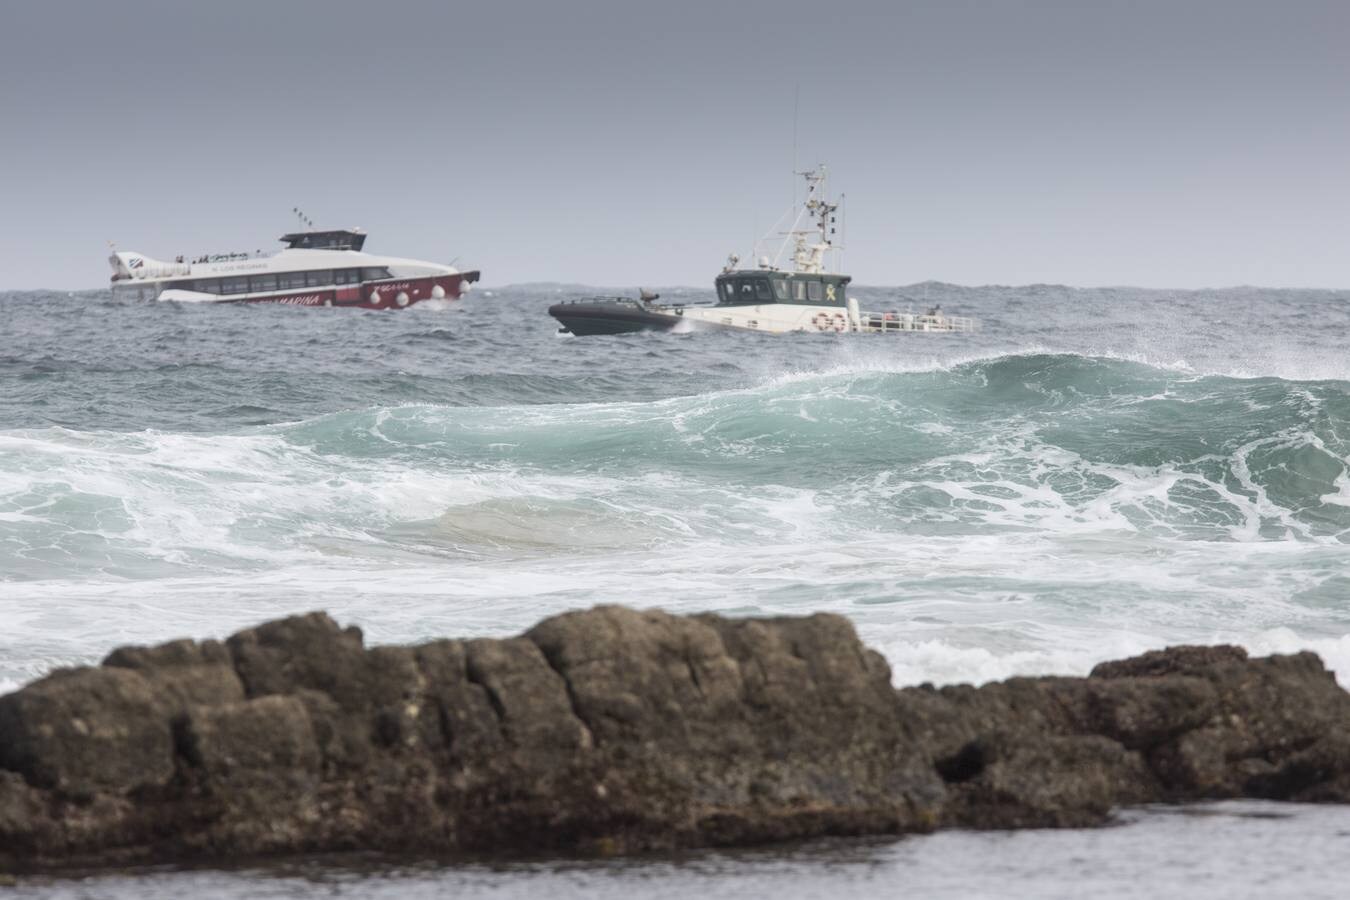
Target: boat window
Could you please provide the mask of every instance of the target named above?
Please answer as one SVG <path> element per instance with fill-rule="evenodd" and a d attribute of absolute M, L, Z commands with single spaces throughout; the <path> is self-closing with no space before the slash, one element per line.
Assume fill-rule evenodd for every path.
<path fill-rule="evenodd" d="M 733 282 L 728 281 L 723 281 L 718 286 L 722 302 L 733 302 L 735 298 Z"/>
<path fill-rule="evenodd" d="M 306 282 L 307 286 L 320 286 L 327 285 L 332 283 L 332 270 L 315 270 L 307 273 Z"/>
<path fill-rule="evenodd" d="M 773 283 L 774 297 L 779 301 L 786 301 L 790 298 L 786 280 L 782 279 L 774 279 Z"/>
<path fill-rule="evenodd" d="M 334 231 L 316 232 L 312 231 L 287 234 L 280 239 L 290 248 L 328 249 L 337 250 L 361 250 L 366 236 L 358 231 L 338 230 Z"/>
<path fill-rule="evenodd" d="M 248 290 L 248 277 L 235 277 L 233 278 L 226 278 L 221 280 L 221 293 L 227 294 L 236 293 L 246 293 Z"/>
<path fill-rule="evenodd" d="M 822 283 L 818 281 L 807 281 L 808 289 L 808 296 L 810 301 L 814 303 L 819 302 L 823 299 L 823 292 Z"/>
<path fill-rule="evenodd" d="M 753 302 L 754 298 L 754 283 L 749 280 L 742 280 L 739 284 L 739 299 L 748 302 Z"/>
<path fill-rule="evenodd" d="M 281 289 L 304 287 L 304 272 L 293 272 L 291 273 L 282 273 L 278 275 L 278 284 Z"/>
<path fill-rule="evenodd" d="M 268 275 L 254 276 L 250 277 L 250 290 L 255 292 L 272 291 L 277 290 L 277 276 L 273 274 Z"/>
<path fill-rule="evenodd" d="M 215 279 L 205 279 L 201 280 L 197 280 L 191 283 L 191 290 L 198 292 L 216 294 L 220 293 L 220 288 L 219 281 Z"/>
<path fill-rule="evenodd" d="M 372 268 L 366 268 L 362 270 L 362 275 L 364 281 L 387 279 L 391 276 L 387 267 L 374 267 Z"/>
<path fill-rule="evenodd" d="M 807 298 L 806 293 L 807 289 L 805 281 L 797 280 L 792 283 L 793 291 L 793 298 L 796 302 L 805 303 Z"/>
<path fill-rule="evenodd" d="M 344 269 L 335 271 L 335 283 L 340 284 L 349 284 L 359 282 L 359 270 L 353 269 Z"/>
<path fill-rule="evenodd" d="M 768 279 L 758 279 L 754 282 L 756 290 L 756 298 L 760 301 L 771 301 L 773 297 Z"/>

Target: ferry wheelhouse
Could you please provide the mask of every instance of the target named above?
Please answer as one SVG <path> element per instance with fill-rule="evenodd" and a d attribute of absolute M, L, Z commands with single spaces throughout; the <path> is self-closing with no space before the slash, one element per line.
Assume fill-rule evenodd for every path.
<path fill-rule="evenodd" d="M 715 281 L 717 299 L 714 305 L 660 305 L 656 295 L 643 295 L 640 299 L 594 298 L 551 305 L 549 313 L 561 323 L 560 331 L 581 336 L 655 330 L 733 329 L 774 333 L 803 332 L 947 332 L 976 330 L 974 319 L 945 315 L 939 306 L 922 313 L 892 311 L 870 312 L 861 310 L 856 300 L 845 295 L 852 277 L 829 270 L 828 255 L 841 249 L 835 243 L 837 203 L 827 199 L 825 165 L 804 173 L 807 185 L 804 202 L 789 213 L 796 215 L 788 230 L 777 234 L 783 238 L 775 256 L 759 255 L 757 268 L 738 268 L 739 257 L 732 255 Z M 790 266 L 778 265 L 791 244 Z"/>
<path fill-rule="evenodd" d="M 374 309 L 403 308 L 425 300 L 460 298 L 479 277 L 479 271 L 462 272 L 450 266 L 417 260 L 364 253 L 365 233 L 359 229 L 308 230 L 282 235 L 283 249 L 273 254 L 253 253 L 205 254 L 189 260 L 181 256 L 168 263 L 136 252 L 115 250 L 110 257 L 112 294 L 117 299 L 223 303 L 277 303 L 300 306 L 351 307 Z"/>

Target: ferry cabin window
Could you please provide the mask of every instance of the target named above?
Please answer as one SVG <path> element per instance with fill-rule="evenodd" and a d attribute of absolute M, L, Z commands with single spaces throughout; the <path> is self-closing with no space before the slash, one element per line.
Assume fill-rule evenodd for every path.
<path fill-rule="evenodd" d="M 391 277 L 388 268 L 384 267 L 375 267 L 371 268 L 366 268 L 362 270 L 362 274 L 363 280 L 367 281 L 385 279 Z"/>
<path fill-rule="evenodd" d="M 809 302 L 816 303 L 823 301 L 823 287 L 821 282 L 817 281 L 807 281 L 808 291 Z"/>
<path fill-rule="evenodd" d="M 789 297 L 787 282 L 783 279 L 773 279 L 773 287 L 775 299 L 781 302 L 787 301 Z"/>
<path fill-rule="evenodd" d="M 738 293 L 739 299 L 743 302 L 753 302 L 755 297 L 754 288 L 754 282 L 747 280 L 742 280 L 739 284 L 739 289 Z"/>
<path fill-rule="evenodd" d="M 194 281 L 191 289 L 197 292 L 216 294 L 220 294 L 220 283 L 218 279 L 207 279 Z"/>
<path fill-rule="evenodd" d="M 221 293 L 227 294 L 238 293 L 246 293 L 248 290 L 248 277 L 236 277 L 234 278 L 226 278 L 221 280 Z"/>
<path fill-rule="evenodd" d="M 333 275 L 332 270 L 315 270 L 306 273 L 306 285 L 311 287 L 318 286 L 323 286 L 331 284 L 333 280 Z"/>
<path fill-rule="evenodd" d="M 735 289 L 734 282 L 724 281 L 720 285 L 721 300 L 726 303 L 731 303 L 735 301 Z"/>
<path fill-rule="evenodd" d="M 755 281 L 756 293 L 756 299 L 762 302 L 770 302 L 774 299 L 771 290 L 769 280 L 765 279 L 759 279 Z"/>
<path fill-rule="evenodd" d="M 250 276 L 250 292 L 268 292 L 277 290 L 277 275 Z"/>
<path fill-rule="evenodd" d="M 351 284 L 356 283 L 360 280 L 359 275 L 359 270 L 355 269 L 336 270 L 334 280 L 336 284 Z"/>
<path fill-rule="evenodd" d="M 282 289 L 305 287 L 305 273 L 301 272 L 279 274 L 278 279 L 279 288 Z"/>
<path fill-rule="evenodd" d="M 800 280 L 792 282 L 793 294 L 793 299 L 799 303 L 805 303 L 807 298 L 807 282 Z"/>

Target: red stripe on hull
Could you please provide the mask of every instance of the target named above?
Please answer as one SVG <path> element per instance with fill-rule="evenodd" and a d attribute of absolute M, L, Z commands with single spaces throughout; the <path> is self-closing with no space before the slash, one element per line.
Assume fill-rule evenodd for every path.
<path fill-rule="evenodd" d="M 478 281 L 479 273 L 475 271 L 439 276 L 384 280 L 334 288 L 309 289 L 292 293 L 232 299 L 227 302 L 250 303 L 272 303 L 297 306 L 334 306 L 370 309 L 401 309 L 430 299 L 458 299 L 463 296 L 466 284 Z M 436 287 L 443 291 L 443 297 L 435 297 Z"/>

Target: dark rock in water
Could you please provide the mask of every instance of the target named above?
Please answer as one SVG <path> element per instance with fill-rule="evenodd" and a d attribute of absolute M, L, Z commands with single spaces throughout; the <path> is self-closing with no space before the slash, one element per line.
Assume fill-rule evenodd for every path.
<path fill-rule="evenodd" d="M 1248 657 L 1244 648 L 1228 645 L 1213 646 L 1177 646 L 1149 652 L 1130 659 L 1106 662 L 1097 665 L 1092 671 L 1090 677 L 1097 678 L 1115 678 L 1183 674 L 1194 669 L 1204 669 L 1220 663 L 1245 661 Z"/>
<path fill-rule="evenodd" d="M 1350 698 L 1312 654 L 1250 659 L 1237 647 L 1179 647 L 1097 667 L 1090 678 L 1016 678 L 984 686 L 893 688 L 885 660 L 859 642 L 848 620 L 827 614 L 798 619 L 737 620 L 607 608 L 559 615 L 510 640 L 433 641 L 416 647 L 364 648 L 361 633 L 318 613 L 264 624 L 228 639 L 116 650 L 101 666 L 60 671 L 0 699 L 0 866 L 8 870 L 369 849 L 427 854 L 564 852 L 609 853 L 658 848 L 740 844 L 825 835 L 896 834 L 948 827 L 1000 828 L 1099 825 L 1121 804 L 1239 796 L 1350 802 Z"/>
<path fill-rule="evenodd" d="M 171 723 L 172 704 L 166 693 L 136 671 L 116 668 L 86 668 L 59 671 L 23 690 L 0 698 L 0 767 L 21 774 L 33 787 L 48 788 L 66 795 L 83 796 L 102 791 L 120 793 L 166 783 L 175 772 Z"/>

